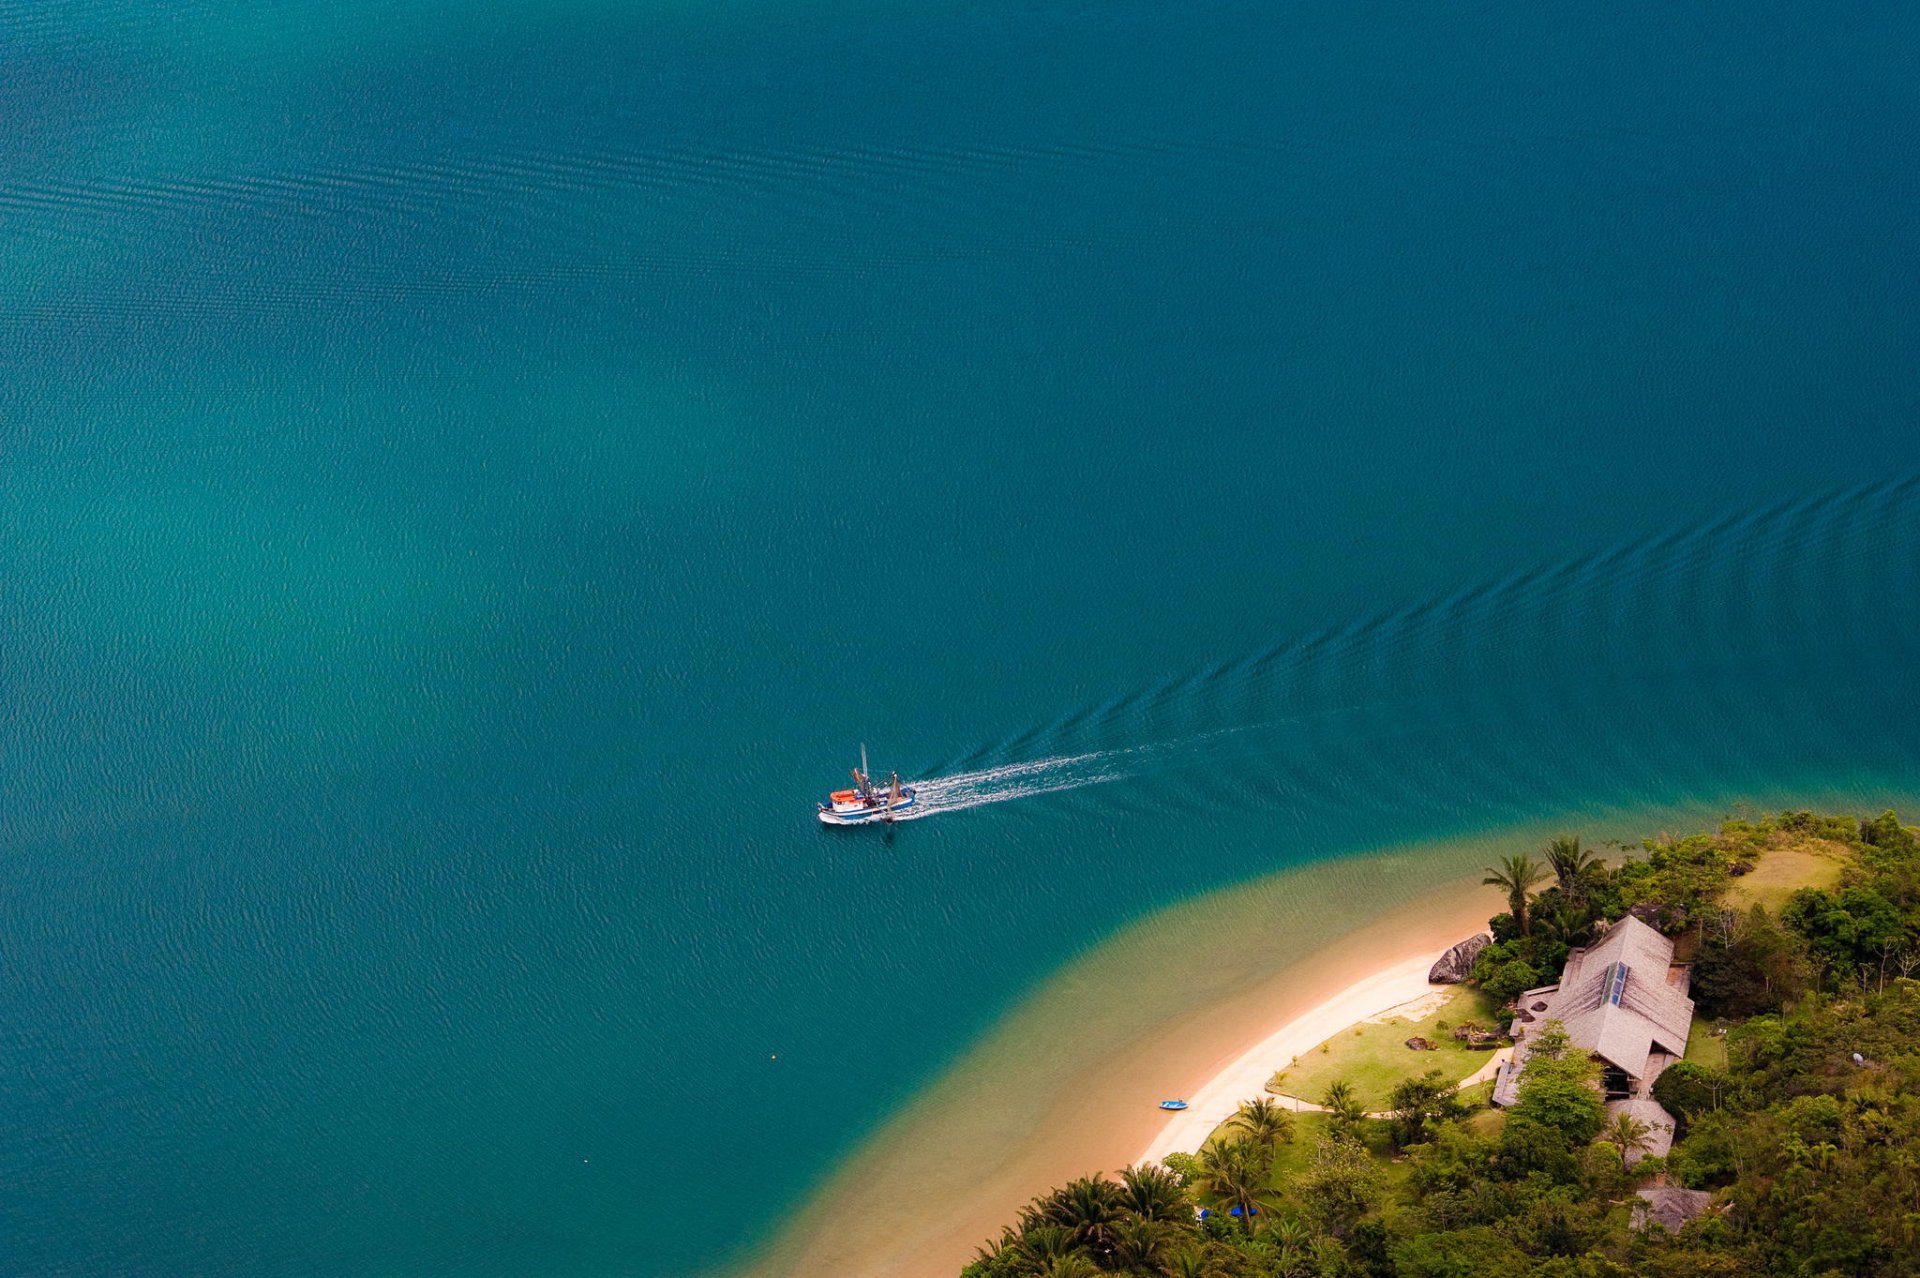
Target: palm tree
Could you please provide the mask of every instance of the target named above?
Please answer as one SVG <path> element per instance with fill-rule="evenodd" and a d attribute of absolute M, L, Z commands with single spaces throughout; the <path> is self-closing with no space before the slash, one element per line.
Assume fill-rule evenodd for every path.
<path fill-rule="evenodd" d="M 1273 1267 L 1271 1271 L 1276 1278 L 1311 1278 L 1312 1274 L 1341 1272 L 1335 1268 L 1320 1269 L 1301 1247 L 1291 1243 L 1285 1243 L 1276 1249 L 1273 1258 Z"/>
<path fill-rule="evenodd" d="M 1623 1110 L 1614 1114 L 1613 1120 L 1601 1132 L 1600 1139 L 1619 1146 L 1624 1171 L 1628 1168 L 1632 1153 L 1650 1147 L 1652 1130 L 1650 1126 Z"/>
<path fill-rule="evenodd" d="M 976 1249 L 976 1261 L 984 1262 L 996 1260 L 1002 1256 L 1015 1252 L 1019 1247 L 1021 1241 L 1020 1236 L 1011 1226 L 1004 1227 L 999 1238 L 989 1240 Z"/>
<path fill-rule="evenodd" d="M 1039 1278 L 1099 1278 L 1101 1271 L 1095 1264 L 1082 1255 L 1076 1253 L 1054 1258 L 1049 1267 L 1039 1272 Z"/>
<path fill-rule="evenodd" d="M 1169 1251 L 1173 1234 L 1168 1222 L 1129 1217 L 1121 1221 L 1114 1229 L 1115 1250 L 1114 1255 L 1116 1264 L 1127 1272 L 1150 1271 L 1157 1268 Z"/>
<path fill-rule="evenodd" d="M 1322 1103 L 1330 1116 L 1330 1125 L 1337 1134 L 1347 1134 L 1367 1115 L 1364 1106 L 1354 1094 L 1350 1085 L 1344 1080 L 1337 1080 L 1328 1086 L 1322 1098 Z"/>
<path fill-rule="evenodd" d="M 1043 1223 L 1029 1223 L 1020 1231 L 1014 1248 L 1034 1271 L 1043 1270 L 1060 1258 L 1078 1255 L 1078 1251 L 1071 1231 L 1063 1226 Z"/>
<path fill-rule="evenodd" d="M 1112 1230 L 1123 1216 L 1120 1187 L 1109 1181 L 1095 1177 L 1084 1177 L 1035 1200 L 1021 1216 L 1030 1233 L 1033 1224 L 1060 1226 L 1070 1232 L 1074 1245 L 1088 1252 L 1095 1260 L 1103 1262 L 1111 1257 L 1113 1250 Z"/>
<path fill-rule="evenodd" d="M 1271 1166 L 1271 1150 L 1243 1137 L 1224 1143 L 1212 1140 L 1201 1150 L 1200 1187 L 1230 1210 L 1236 1207 L 1249 1230 L 1257 1229 L 1260 1223 L 1258 1209 L 1269 1201 L 1267 1181 Z"/>
<path fill-rule="evenodd" d="M 1483 881 L 1483 885 L 1499 887 L 1507 892 L 1510 911 L 1513 915 L 1522 935 L 1530 935 L 1530 923 L 1527 912 L 1528 893 L 1547 877 L 1547 872 L 1527 854 L 1521 853 L 1504 858 L 1499 868 L 1486 867 L 1487 876 Z"/>
<path fill-rule="evenodd" d="M 1584 894 L 1584 887 L 1581 881 L 1586 871 L 1602 863 L 1599 856 L 1582 848 L 1579 835 L 1560 835 L 1550 840 L 1545 847 L 1545 855 L 1562 894 L 1572 900 Z"/>
<path fill-rule="evenodd" d="M 1293 1116 L 1271 1097 L 1263 1096 L 1245 1101 L 1231 1121 L 1244 1130 L 1255 1140 L 1268 1145 L 1280 1143 L 1292 1138 Z"/>
<path fill-rule="evenodd" d="M 1563 899 L 1551 910 L 1544 912 L 1531 921 L 1541 926 L 1548 939 L 1558 941 L 1570 947 L 1580 944 L 1587 940 L 1593 928 L 1593 922 L 1587 916 L 1585 910 L 1573 902 Z"/>
<path fill-rule="evenodd" d="M 1145 1220 L 1170 1222 L 1191 1220 L 1192 1206 L 1181 1188 L 1179 1178 L 1163 1166 L 1149 1163 L 1126 1168 L 1121 1171 L 1120 1202 L 1123 1209 Z"/>
<path fill-rule="evenodd" d="M 1210 1265 L 1203 1252 L 1192 1247 L 1187 1247 L 1172 1256 L 1164 1269 L 1168 1278 L 1217 1278 L 1220 1271 Z"/>
<path fill-rule="evenodd" d="M 1304 1222 L 1293 1216 L 1275 1220 L 1270 1225 L 1270 1240 L 1278 1245 L 1305 1249 L 1310 1243 L 1313 1235 Z"/>

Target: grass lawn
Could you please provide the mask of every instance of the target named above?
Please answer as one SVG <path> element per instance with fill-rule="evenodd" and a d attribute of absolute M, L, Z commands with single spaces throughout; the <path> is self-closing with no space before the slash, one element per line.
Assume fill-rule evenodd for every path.
<path fill-rule="evenodd" d="M 1479 1069 L 1490 1058 L 1490 1052 L 1469 1050 L 1438 1025 L 1443 1021 L 1449 1028 L 1470 1020 L 1491 1028 L 1496 1004 L 1476 989 L 1456 985 L 1438 1008 L 1415 1022 L 1396 1017 L 1379 1023 L 1365 1022 L 1345 1030 L 1277 1072 L 1268 1085 L 1268 1090 L 1318 1103 L 1330 1084 L 1343 1078 L 1370 1112 L 1385 1110 L 1390 1090 L 1398 1083 L 1438 1068 L 1449 1081 L 1464 1079 Z M 1416 1051 L 1405 1047 L 1405 1040 L 1418 1034 L 1441 1044 L 1438 1051 Z"/>
<path fill-rule="evenodd" d="M 1842 867 L 1852 855 L 1844 845 L 1825 840 L 1782 833 L 1760 854 L 1751 873 L 1733 879 L 1724 899 L 1728 907 L 1745 912 L 1757 903 L 1776 914 L 1793 892 L 1801 888 L 1829 888 L 1838 882 Z"/>
<path fill-rule="evenodd" d="M 1725 1068 L 1727 1061 L 1727 1050 L 1725 1036 L 1716 1036 L 1714 1031 L 1725 1027 L 1720 1023 L 1696 1016 L 1690 1026 L 1686 1053 L 1684 1059 L 1713 1068 Z"/>
<path fill-rule="evenodd" d="M 1466 1121 L 1466 1125 L 1475 1135 L 1485 1138 L 1491 1138 L 1497 1136 L 1504 1126 L 1507 1118 L 1506 1111 L 1490 1108 L 1470 1116 Z"/>
<path fill-rule="evenodd" d="M 1326 1133 L 1329 1117 L 1319 1113 L 1296 1114 L 1296 1125 L 1291 1140 L 1277 1146 L 1270 1184 L 1277 1188 L 1282 1187 L 1308 1170 L 1313 1145 Z M 1390 1137 L 1390 1126 L 1386 1121 L 1370 1120 L 1360 1124 L 1359 1135 L 1368 1151 L 1381 1166 L 1389 1189 L 1395 1189 L 1406 1180 L 1411 1171 L 1403 1161 L 1395 1162 Z"/>
<path fill-rule="evenodd" d="M 1310 1151 L 1316 1140 L 1327 1132 L 1328 1116 L 1317 1113 L 1295 1114 L 1296 1123 L 1292 1140 L 1276 1147 L 1276 1155 L 1271 1182 L 1277 1186 L 1306 1171 Z"/>

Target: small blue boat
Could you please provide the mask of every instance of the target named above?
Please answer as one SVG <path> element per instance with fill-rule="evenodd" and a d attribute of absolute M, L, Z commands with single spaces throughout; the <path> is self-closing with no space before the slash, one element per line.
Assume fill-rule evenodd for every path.
<path fill-rule="evenodd" d="M 1187 1101 L 1176 1099 L 1168 1099 L 1160 1102 L 1159 1106 L 1162 1110 L 1177 1111 L 1182 1111 L 1189 1108 Z"/>

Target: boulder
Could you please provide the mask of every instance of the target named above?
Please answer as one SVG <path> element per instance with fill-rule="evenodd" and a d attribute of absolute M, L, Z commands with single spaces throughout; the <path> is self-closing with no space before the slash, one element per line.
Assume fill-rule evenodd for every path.
<path fill-rule="evenodd" d="M 1453 946 L 1433 965 L 1428 978 L 1430 983 L 1448 984 L 1459 983 L 1467 977 L 1479 952 L 1493 941 L 1488 933 L 1479 933 Z"/>

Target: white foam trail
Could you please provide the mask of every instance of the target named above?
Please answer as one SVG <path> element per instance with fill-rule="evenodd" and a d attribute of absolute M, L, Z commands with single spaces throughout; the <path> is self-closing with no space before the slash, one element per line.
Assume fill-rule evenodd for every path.
<path fill-rule="evenodd" d="M 1114 757 L 1129 751 L 1106 751 L 1042 759 L 909 782 L 916 791 L 916 805 L 898 819 L 905 820 L 1041 794 L 1074 789 L 1123 778 L 1127 773 L 1111 765 Z"/>
<path fill-rule="evenodd" d="M 1286 743 L 1260 739 L 1260 733 L 1298 726 L 1314 716 L 1297 717 L 1220 729 L 1170 740 L 1028 761 L 907 782 L 916 792 L 916 804 L 895 820 L 910 820 L 930 815 L 1138 777 L 1188 762 L 1202 751 L 1240 739 L 1237 754 L 1258 754 L 1285 747 Z M 1366 708 L 1355 705 L 1322 713 L 1335 714 Z"/>

